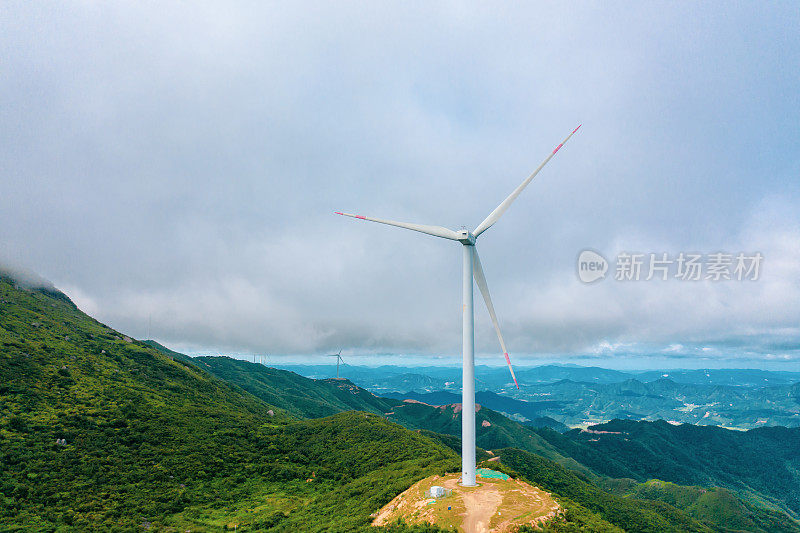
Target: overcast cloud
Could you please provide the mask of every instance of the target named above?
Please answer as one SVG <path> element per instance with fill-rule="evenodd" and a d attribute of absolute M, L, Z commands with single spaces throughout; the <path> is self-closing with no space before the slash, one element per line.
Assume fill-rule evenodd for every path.
<path fill-rule="evenodd" d="M 339 210 L 414 222 L 473 228 L 578 124 L 584 124 L 499 222 L 480 238 L 481 257 L 509 347 L 518 360 L 652 356 L 682 359 L 800 362 L 800 11 L 795 3 L 544 3 L 540 4 L 388 3 L 2 3 L 0 13 L 0 262 L 23 266 L 51 280 L 98 320 L 139 338 L 150 336 L 181 350 L 209 353 L 319 354 L 342 348 L 365 361 L 383 352 L 453 357 L 460 352 L 460 248 L 452 242 L 332 215 Z M 583 248 L 595 248 L 611 260 L 619 252 L 760 252 L 765 256 L 760 280 L 753 282 L 578 282 L 575 259 Z M 478 351 L 494 358 L 496 342 L 482 304 L 476 300 Z"/>

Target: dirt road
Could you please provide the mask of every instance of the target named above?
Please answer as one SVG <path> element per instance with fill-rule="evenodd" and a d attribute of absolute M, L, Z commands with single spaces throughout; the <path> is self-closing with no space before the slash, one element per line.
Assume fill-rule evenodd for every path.
<path fill-rule="evenodd" d="M 495 490 L 486 490 L 481 492 L 463 492 L 463 498 L 467 511 L 464 518 L 463 527 L 465 533 L 489 533 L 489 526 L 490 522 L 502 500 L 501 494 Z"/>

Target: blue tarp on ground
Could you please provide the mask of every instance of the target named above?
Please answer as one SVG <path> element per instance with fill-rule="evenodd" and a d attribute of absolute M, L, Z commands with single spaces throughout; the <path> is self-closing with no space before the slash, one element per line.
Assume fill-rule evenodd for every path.
<path fill-rule="evenodd" d="M 505 480 L 509 479 L 509 476 L 503 473 L 493 470 L 485 468 L 479 468 L 476 472 L 479 477 L 496 479 Z"/>

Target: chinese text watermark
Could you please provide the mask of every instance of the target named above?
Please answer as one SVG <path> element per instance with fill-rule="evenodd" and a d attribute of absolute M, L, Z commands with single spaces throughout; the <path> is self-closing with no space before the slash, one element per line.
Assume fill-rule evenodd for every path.
<path fill-rule="evenodd" d="M 578 278 L 585 283 L 591 283 L 605 278 L 608 271 L 612 270 L 614 279 L 618 281 L 643 281 L 676 279 L 682 281 L 755 281 L 759 279 L 764 258 L 760 252 L 747 253 L 743 252 L 734 253 L 718 252 L 705 254 L 699 253 L 681 252 L 671 255 L 665 252 L 657 253 L 644 253 L 622 252 L 617 254 L 613 268 L 601 253 L 587 249 L 578 254 L 577 269 Z"/>

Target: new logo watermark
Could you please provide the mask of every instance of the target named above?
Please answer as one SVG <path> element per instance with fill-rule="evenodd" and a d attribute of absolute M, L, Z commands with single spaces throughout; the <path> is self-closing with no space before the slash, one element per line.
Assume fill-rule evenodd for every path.
<path fill-rule="evenodd" d="M 760 252 L 747 253 L 743 252 L 735 253 L 717 252 L 705 254 L 690 252 L 681 252 L 671 255 L 667 252 L 646 253 L 619 252 L 615 258 L 613 279 L 617 281 L 643 281 L 676 279 L 682 281 L 755 281 L 759 279 L 764 258 Z M 596 250 L 586 249 L 579 253 L 577 261 L 577 274 L 580 281 L 589 284 L 605 278 L 610 266 L 610 262 Z"/>
<path fill-rule="evenodd" d="M 587 249 L 582 251 L 578 257 L 577 268 L 578 278 L 585 283 L 591 283 L 604 278 L 609 267 L 608 262 L 602 255 L 595 251 Z"/>

